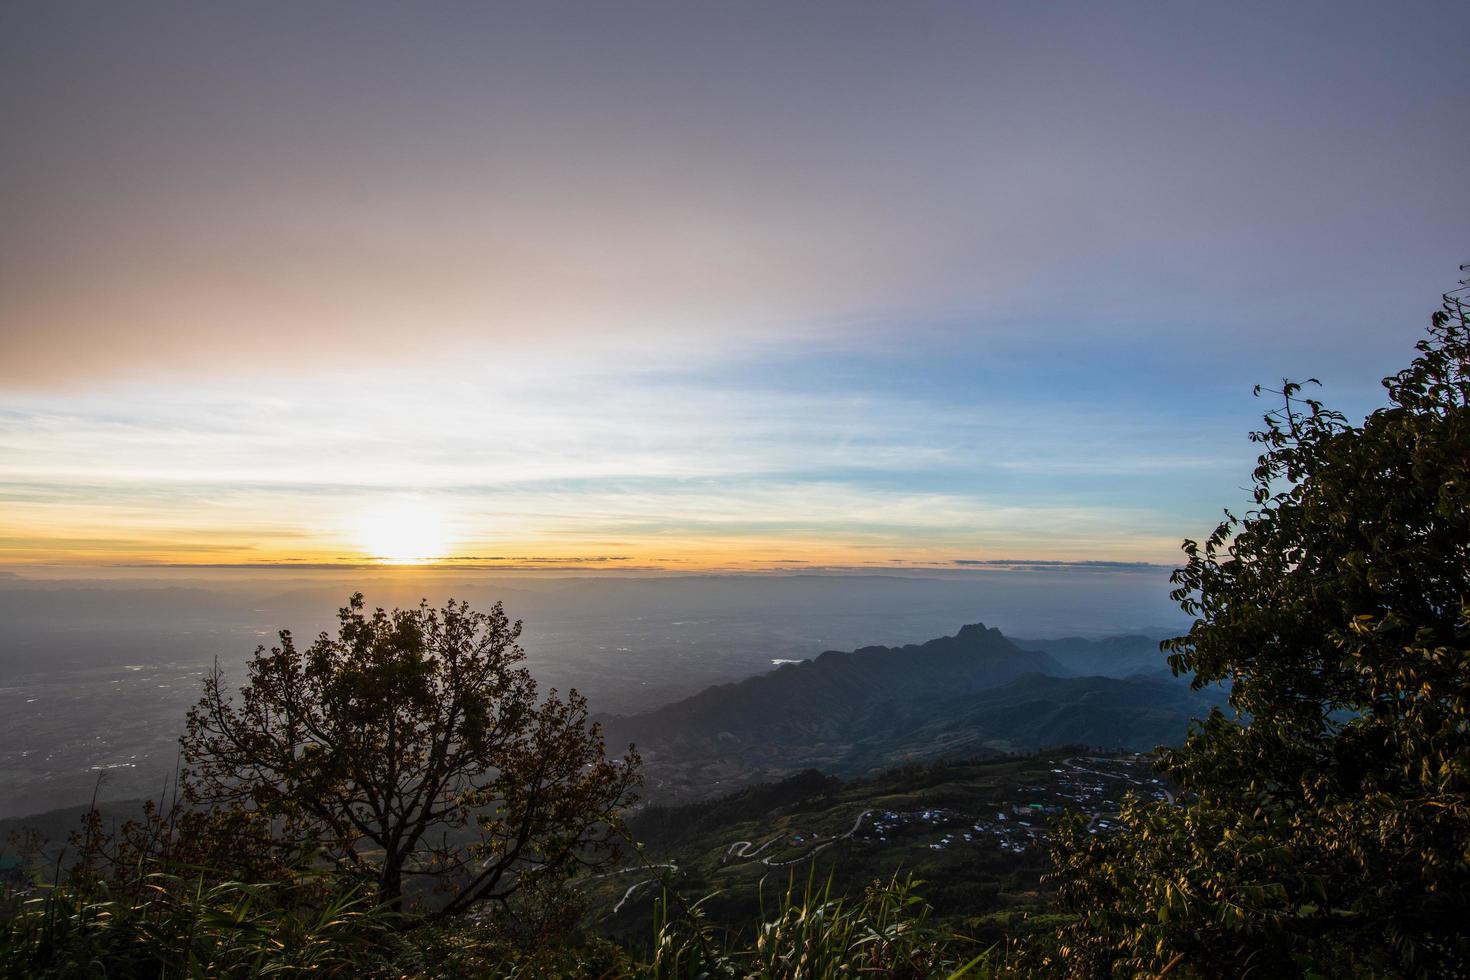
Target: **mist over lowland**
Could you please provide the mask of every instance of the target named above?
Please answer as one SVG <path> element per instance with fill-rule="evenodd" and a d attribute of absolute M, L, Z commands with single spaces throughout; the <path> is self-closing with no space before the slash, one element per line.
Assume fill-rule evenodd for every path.
<path fill-rule="evenodd" d="M 921 643 L 980 620 L 1021 638 L 1098 637 L 1142 633 L 1156 640 L 1183 624 L 1163 592 L 1168 570 L 1157 568 L 1106 569 L 1039 566 L 1025 570 L 894 575 L 747 575 L 641 578 L 413 574 L 175 573 L 174 578 L 52 580 L 23 576 L 0 578 L 0 699 L 0 815 L 13 816 L 86 802 L 95 788 L 103 800 L 155 795 L 175 766 L 182 715 L 199 697 L 201 678 L 216 659 L 237 682 L 256 645 L 272 645 L 280 628 L 306 639 L 334 626 L 337 608 L 359 587 L 372 604 L 394 607 L 458 598 L 484 608 L 499 600 L 525 626 L 521 641 L 533 674 L 542 686 L 583 691 L 596 711 L 620 716 L 650 711 L 716 685 L 767 672 L 775 661 L 802 661 L 830 650 Z M 1152 667 L 1165 667 L 1155 647 Z"/>

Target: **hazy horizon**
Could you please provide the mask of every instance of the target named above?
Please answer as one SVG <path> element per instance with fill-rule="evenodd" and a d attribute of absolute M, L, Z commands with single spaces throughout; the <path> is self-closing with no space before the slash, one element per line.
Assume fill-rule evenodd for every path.
<path fill-rule="evenodd" d="M 923 641 L 979 621 L 1024 638 L 1172 631 L 1188 622 L 1167 596 L 1182 541 L 1251 506 L 1252 432 L 1274 401 L 1250 393 L 1283 377 L 1322 379 L 1322 398 L 1355 420 L 1384 402 L 1379 379 L 1406 363 L 1465 254 L 1469 209 L 1465 4 L 1156 4 L 609 3 L 94 3 L 57 0 L 0 7 L 0 614 L 0 797 L 68 800 L 98 771 L 152 785 L 209 663 L 235 668 L 282 626 L 309 637 L 354 590 L 387 607 L 457 597 L 524 617 L 530 666 L 544 684 L 585 689 L 597 710 L 634 711 L 828 649 Z"/>
<path fill-rule="evenodd" d="M 1382 401 L 1377 379 L 1405 361 L 1464 252 L 1466 129 L 1453 123 L 1470 80 L 1455 41 L 1470 24 L 1464 4 L 1236 4 L 1187 10 L 1145 5 L 625 4 L 95 4 L 9 4 L 0 15 L 0 326 L 0 566 L 420 563 L 733 570 L 1025 559 L 1173 562 L 1180 538 L 1205 534 L 1223 507 L 1242 506 L 1261 403 L 1249 391 L 1285 376 L 1322 378 L 1329 402 L 1359 416 Z"/>
<path fill-rule="evenodd" d="M 800 968 L 910 975 L 1463 973 L 1470 950 L 1456 928 L 1470 894 L 1466 624 L 1470 391 L 1470 3 L 1436 0 L 1189 3 L 988 0 L 308 0 L 11 0 L 0 4 L 0 960 L 59 977 L 80 969 L 410 975 L 771 975 Z"/>
<path fill-rule="evenodd" d="M 523 619 L 527 665 L 543 688 L 580 689 L 596 713 L 627 714 L 654 709 L 710 686 L 769 671 L 777 660 L 806 660 L 828 650 L 924 642 L 981 620 L 1014 638 L 1097 637 L 1143 630 L 1159 636 L 1185 625 L 1164 595 L 1162 569 L 1093 570 L 1042 568 L 1026 573 L 963 573 L 941 579 L 918 576 L 763 575 L 654 577 L 466 576 L 407 569 L 346 576 L 331 572 L 290 576 L 280 571 L 222 572 L 215 578 L 180 569 L 172 579 L 85 580 L 0 578 L 0 818 L 85 802 L 103 773 L 102 800 L 155 794 L 173 769 L 185 711 L 198 700 L 204 673 L 218 662 L 232 685 L 244 682 L 244 664 L 257 645 L 274 645 L 278 629 L 290 629 L 301 644 L 334 627 L 334 614 L 352 591 L 364 591 L 369 606 L 407 606 L 457 597 L 482 610 L 501 600 L 509 617 Z"/>

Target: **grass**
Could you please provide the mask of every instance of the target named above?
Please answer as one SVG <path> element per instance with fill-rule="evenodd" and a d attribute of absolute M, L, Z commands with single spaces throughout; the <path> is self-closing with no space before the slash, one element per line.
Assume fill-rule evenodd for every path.
<path fill-rule="evenodd" d="M 699 902 L 672 916 L 675 901 L 667 893 L 656 906 L 653 952 L 645 976 L 652 980 L 699 980 L 703 978 L 741 978 L 745 980 L 832 980 L 854 977 L 980 979 L 992 976 L 987 950 L 960 962 L 954 953 L 966 943 L 933 927 L 929 908 L 916 891 L 920 883 L 911 878 L 876 883 L 856 899 L 833 894 L 831 879 L 819 886 L 811 873 L 800 888 L 793 874 L 774 911 L 763 913 L 753 943 L 726 944 L 723 933 L 709 924 Z"/>
<path fill-rule="evenodd" d="M 0 925 L 0 977 L 132 978 L 185 977 L 251 978 L 308 972 L 327 977 L 357 975 L 383 959 L 383 952 L 394 944 L 393 919 L 351 889 L 321 902 L 307 901 L 297 885 L 208 880 L 203 874 L 192 878 L 161 872 L 149 872 L 119 891 L 102 881 L 46 887 L 27 897 L 15 899 Z"/>
<path fill-rule="evenodd" d="M 829 980 L 857 976 L 959 980 L 994 977 L 987 954 L 936 928 L 912 878 L 876 883 L 855 898 L 833 894 L 831 881 L 819 886 L 810 874 L 802 887 L 793 876 L 773 909 L 762 915 L 751 940 L 742 942 L 707 922 L 699 905 L 667 894 L 657 903 L 652 946 L 643 957 L 603 941 L 568 942 L 528 951 L 470 921 L 429 926 L 375 906 L 351 889 L 321 898 L 320 880 L 260 884 L 150 871 L 119 892 L 101 881 L 71 882 L 12 899 L 0 914 L 0 978 L 103 978 L 165 980 L 208 977 L 245 978 L 309 975 L 320 977 L 482 977 L 509 980 L 584 976 L 620 980 Z"/>

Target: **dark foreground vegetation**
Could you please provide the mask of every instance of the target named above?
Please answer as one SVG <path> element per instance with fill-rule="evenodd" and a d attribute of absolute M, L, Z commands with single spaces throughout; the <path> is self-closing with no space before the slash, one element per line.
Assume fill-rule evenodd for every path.
<path fill-rule="evenodd" d="M 599 934 L 590 915 L 598 878 L 631 865 L 653 874 L 678 862 L 632 843 L 643 835 L 704 855 L 704 887 L 725 858 L 747 860 L 762 842 L 724 839 L 740 820 L 790 835 L 793 804 L 839 819 L 819 803 L 846 790 L 810 775 L 791 801 L 746 791 L 723 817 L 696 809 L 626 819 L 639 772 L 636 754 L 611 759 L 577 695 L 542 697 L 520 664 L 516 624 L 460 606 L 365 614 L 357 597 L 343 612 L 339 636 L 258 652 L 238 697 L 214 676 L 189 721 L 178 798 L 118 828 L 92 815 L 48 868 L 25 863 L 36 851 L 21 840 L 3 869 L 11 881 L 0 916 L 0 975 L 17 977 L 370 976 L 840 977 L 1053 976 L 1463 976 L 1470 971 L 1470 563 L 1470 322 L 1458 296 L 1450 294 L 1411 366 L 1385 380 L 1390 404 L 1356 426 L 1288 382 L 1261 432 L 1252 509 L 1186 546 L 1174 596 L 1196 620 L 1190 632 L 1166 643 L 1171 668 L 1197 685 L 1229 684 L 1231 712 L 1215 711 L 1156 761 L 1169 792 L 1123 799 L 1102 834 L 1082 812 L 1049 823 L 1050 862 L 1035 914 L 990 933 L 947 898 L 938 912 L 901 873 L 860 888 L 812 873 L 823 841 L 839 842 L 839 825 L 819 827 L 784 877 L 765 874 L 743 925 L 712 914 L 722 901 L 667 874 L 645 930 Z M 902 787 L 887 787 L 881 836 L 903 832 Z M 857 841 L 862 814 L 840 840 Z"/>

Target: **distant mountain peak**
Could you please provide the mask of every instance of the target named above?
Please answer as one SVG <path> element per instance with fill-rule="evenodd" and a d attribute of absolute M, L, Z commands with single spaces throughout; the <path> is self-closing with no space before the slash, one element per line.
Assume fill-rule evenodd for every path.
<path fill-rule="evenodd" d="M 956 635 L 900 647 L 870 646 L 851 651 L 827 651 L 812 660 L 770 671 L 738 682 L 714 686 L 688 698 L 640 715 L 609 720 L 612 735 L 644 743 L 675 733 L 713 737 L 728 731 L 749 737 L 791 727 L 806 729 L 818 718 L 846 724 L 885 702 L 910 702 L 975 692 L 1003 684 L 1026 672 L 1061 674 L 1066 672 L 1044 652 L 1023 650 L 1010 642 L 999 630 L 977 623 L 963 626 Z"/>
<path fill-rule="evenodd" d="M 811 767 L 830 772 L 856 772 L 924 759 L 1071 743 L 1152 746 L 1183 733 L 1198 698 L 1185 686 L 1158 681 L 1065 676 L 1070 672 L 1047 652 L 1018 646 L 996 629 L 977 622 L 962 626 L 955 635 L 898 647 L 869 646 L 850 651 L 827 651 L 816 658 L 701 692 L 648 713 L 606 719 L 604 731 L 610 744 L 637 743 L 650 763 L 649 777 L 662 796 L 698 795 Z M 1064 648 L 1083 642 L 1090 653 L 1097 645 L 1081 641 L 1061 641 Z"/>
<path fill-rule="evenodd" d="M 956 635 L 956 639 L 974 639 L 991 637 L 1000 638 L 1005 638 L 999 629 L 987 627 L 981 621 L 971 624 L 963 625 Z"/>

